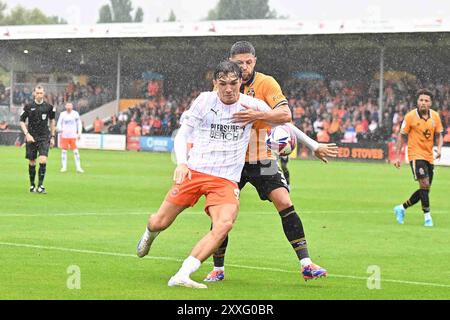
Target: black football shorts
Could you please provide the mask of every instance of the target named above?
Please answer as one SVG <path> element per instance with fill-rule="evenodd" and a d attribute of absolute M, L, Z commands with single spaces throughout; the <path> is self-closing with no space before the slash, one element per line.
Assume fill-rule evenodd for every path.
<path fill-rule="evenodd" d="M 258 193 L 261 200 L 269 200 L 269 194 L 274 190 L 278 188 L 283 187 L 289 191 L 290 190 L 282 171 L 280 169 L 276 160 L 268 160 L 263 162 L 258 161 L 257 163 L 248 163 L 246 162 L 242 171 L 241 179 L 239 183 L 239 189 L 243 189 L 247 182 L 253 185 L 256 189 Z"/>

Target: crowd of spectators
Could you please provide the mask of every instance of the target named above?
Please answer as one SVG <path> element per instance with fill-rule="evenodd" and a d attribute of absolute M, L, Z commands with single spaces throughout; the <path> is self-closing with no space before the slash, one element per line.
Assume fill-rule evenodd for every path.
<path fill-rule="evenodd" d="M 355 142 L 383 142 L 395 140 L 405 114 L 416 105 L 416 93 L 419 88 L 427 88 L 434 93 L 433 109 L 439 112 L 444 128 L 444 140 L 450 143 L 450 84 L 442 82 L 424 83 L 410 78 L 406 79 L 385 80 L 384 88 L 383 114 L 380 114 L 378 97 L 379 93 L 378 81 L 366 82 L 311 80 L 299 80 L 286 82 L 283 89 L 289 103 L 295 125 L 307 134 L 320 142 L 350 143 Z M 179 91 L 166 97 L 162 95 L 150 96 L 142 103 L 113 116 L 106 125 L 98 118 L 94 124 L 94 132 L 106 132 L 116 134 L 125 134 L 133 132 L 139 135 L 147 136 L 152 135 L 169 136 L 180 126 L 179 118 L 201 91 L 193 88 L 188 95 Z M 57 107 L 58 113 L 64 110 L 64 104 L 68 101 L 73 102 L 76 110 L 82 114 L 112 100 L 112 91 L 104 86 L 91 84 L 85 85 L 69 83 L 64 90 L 57 94 L 47 93 L 47 101 Z M 13 95 L 14 104 L 23 104 L 32 100 L 32 92 L 30 87 L 24 87 L 20 90 L 15 88 Z M 9 93 L 0 81 L 0 103 L 9 104 Z M 3 120 L 1 128 L 8 126 Z"/>
<path fill-rule="evenodd" d="M 298 81 L 287 83 L 284 88 L 292 113 L 294 123 L 308 135 L 321 142 L 353 143 L 358 142 L 382 142 L 393 141 L 398 134 L 404 115 L 416 105 L 416 91 L 422 87 L 430 89 L 434 93 L 433 109 L 439 112 L 445 129 L 445 141 L 450 142 L 450 84 L 437 82 L 433 83 L 419 83 L 418 81 L 386 80 L 384 86 L 383 114 L 380 115 L 378 99 L 379 89 L 377 81 L 366 83 L 362 82 L 312 80 L 307 81 Z M 180 126 L 179 121 L 182 112 L 187 109 L 200 91 L 194 90 L 189 94 L 157 98 L 151 97 L 143 103 L 113 116 L 107 132 L 124 134 L 133 132 L 142 135 L 156 135 L 169 136 Z"/>
<path fill-rule="evenodd" d="M 162 136 L 170 136 L 175 129 L 179 128 L 180 124 L 179 120 L 183 112 L 188 109 L 192 101 L 200 94 L 200 90 L 193 90 L 190 94 L 177 96 L 170 95 L 167 97 L 162 96 L 158 98 L 151 97 L 140 104 L 113 116 L 106 132 L 114 134 L 120 134 L 135 133 L 135 135 L 149 136 L 153 135 Z"/>
<path fill-rule="evenodd" d="M 385 81 L 384 88 L 383 115 L 380 114 L 378 99 L 379 88 L 378 82 L 368 83 L 352 83 L 348 81 L 297 81 L 289 84 L 285 92 L 288 98 L 295 124 L 310 136 L 321 142 L 332 142 L 345 143 L 374 141 L 379 142 L 393 141 L 398 134 L 403 119 L 407 112 L 416 106 L 416 93 L 419 88 L 428 88 L 434 93 L 433 109 L 439 112 L 445 129 L 446 140 L 450 142 L 450 115 L 449 111 L 450 105 L 450 83 L 420 83 L 416 81 Z"/>

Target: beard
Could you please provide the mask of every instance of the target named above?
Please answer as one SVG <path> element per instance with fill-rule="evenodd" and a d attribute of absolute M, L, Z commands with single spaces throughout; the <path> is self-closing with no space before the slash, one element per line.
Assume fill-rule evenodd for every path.
<path fill-rule="evenodd" d="M 419 113 L 422 115 L 427 115 L 428 113 L 428 109 L 425 107 L 421 108 L 423 107 L 419 107 Z"/>

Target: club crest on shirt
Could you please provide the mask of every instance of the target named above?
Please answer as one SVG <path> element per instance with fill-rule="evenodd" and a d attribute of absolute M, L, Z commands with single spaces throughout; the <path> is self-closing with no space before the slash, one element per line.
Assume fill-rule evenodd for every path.
<path fill-rule="evenodd" d="M 255 97 L 255 92 L 253 88 L 249 88 L 248 92 L 247 93 L 248 96 Z"/>
<path fill-rule="evenodd" d="M 42 120 L 46 120 L 47 118 L 47 114 L 42 114 Z"/>

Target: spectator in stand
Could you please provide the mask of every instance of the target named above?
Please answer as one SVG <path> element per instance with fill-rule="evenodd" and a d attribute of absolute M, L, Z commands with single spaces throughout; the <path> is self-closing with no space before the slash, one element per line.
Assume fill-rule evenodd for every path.
<path fill-rule="evenodd" d="M 339 118 L 337 114 L 335 114 L 328 130 L 328 132 L 330 136 L 330 141 L 333 142 L 338 142 L 341 138 L 342 133 L 341 128 L 342 120 L 340 119 Z"/>
<path fill-rule="evenodd" d="M 441 119 L 442 122 L 444 127 L 446 128 L 450 126 L 450 113 L 448 109 L 449 108 L 448 105 L 444 105 L 440 111 L 440 115 Z"/>
<path fill-rule="evenodd" d="M 135 124 L 137 125 L 134 128 L 134 136 L 141 136 L 142 130 L 141 126 L 139 124 Z"/>
<path fill-rule="evenodd" d="M 317 134 L 317 141 L 321 143 L 329 143 L 330 141 L 330 137 L 327 131 L 328 130 L 322 129 Z"/>
<path fill-rule="evenodd" d="M 138 124 L 137 123 L 134 117 L 133 117 L 129 124 L 128 123 L 127 130 L 127 136 L 134 136 L 136 131 L 135 130 Z"/>
<path fill-rule="evenodd" d="M 8 128 L 8 123 L 5 121 L 0 121 L 0 130 L 7 130 Z"/>
<path fill-rule="evenodd" d="M 347 119 L 345 123 L 344 128 L 345 130 L 343 140 L 342 138 L 341 142 L 348 143 L 356 143 L 357 141 L 357 134 L 355 128 L 352 123 L 350 119 Z"/>
<path fill-rule="evenodd" d="M 102 133 L 104 125 L 103 121 L 97 116 L 95 121 L 94 122 L 93 127 L 94 125 L 94 133 Z"/>

